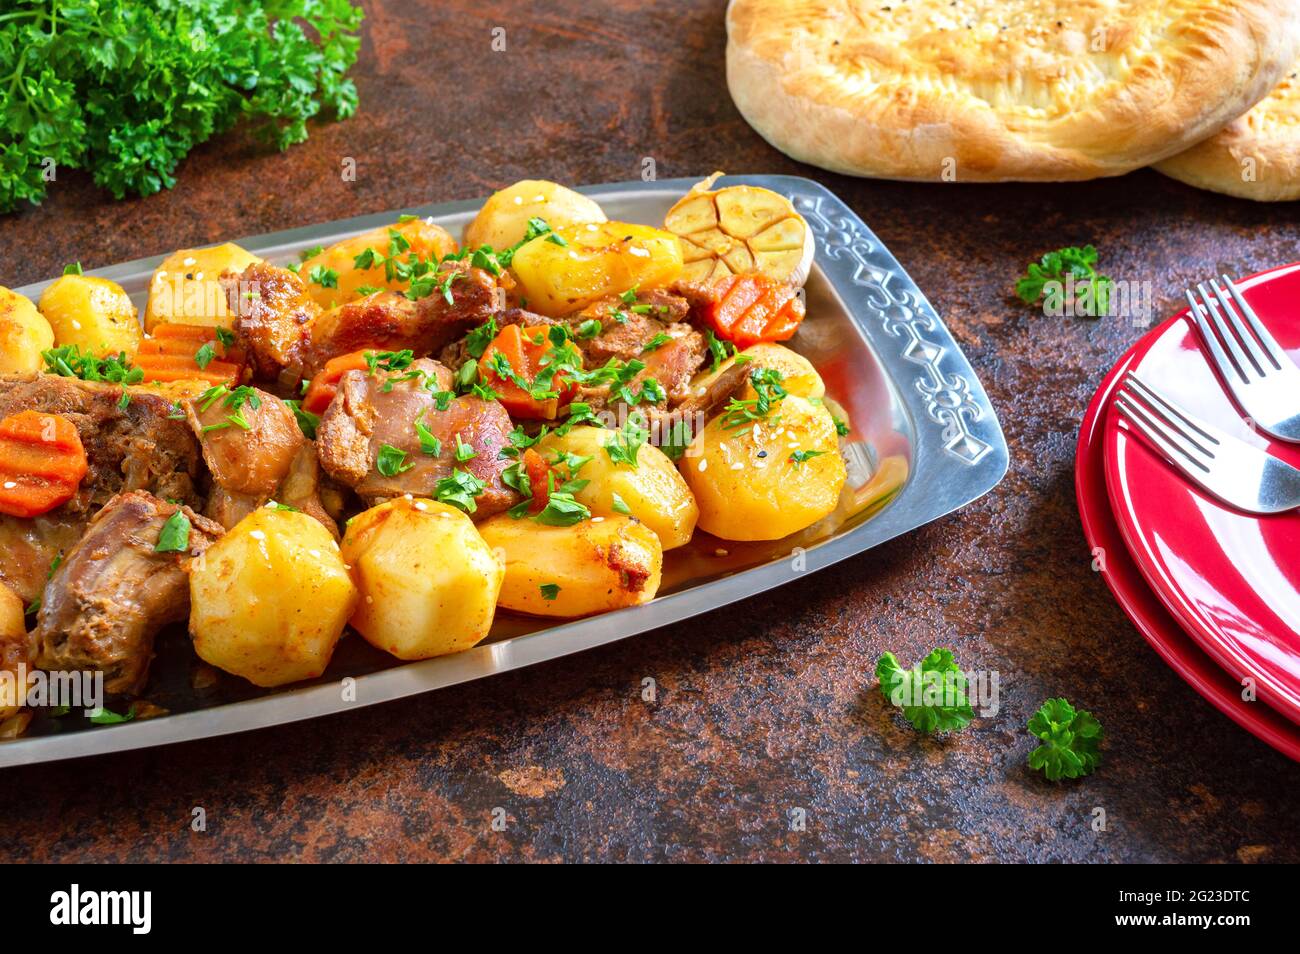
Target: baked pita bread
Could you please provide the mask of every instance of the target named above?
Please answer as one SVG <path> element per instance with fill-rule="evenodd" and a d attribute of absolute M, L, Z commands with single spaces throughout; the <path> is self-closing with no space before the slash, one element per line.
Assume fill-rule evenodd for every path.
<path fill-rule="evenodd" d="M 729 90 L 743 115 L 770 143 L 798 159 L 835 171 L 864 176 L 941 181 L 1071 180 L 1121 174 L 1179 153 L 1219 131 L 1268 94 L 1300 56 L 1300 2 L 1293 0 L 754 0 L 731 0 L 727 13 Z"/>
<path fill-rule="evenodd" d="M 1216 135 L 1185 152 L 1157 164 L 1156 168 L 1166 175 L 1193 186 L 1238 197 L 1262 201 L 1300 200 L 1300 63 L 1297 63 L 1274 91 L 1251 110 Z"/>

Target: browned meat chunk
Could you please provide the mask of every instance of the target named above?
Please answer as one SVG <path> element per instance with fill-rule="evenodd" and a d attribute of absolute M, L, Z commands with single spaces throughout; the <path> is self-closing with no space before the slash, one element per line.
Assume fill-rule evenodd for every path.
<path fill-rule="evenodd" d="M 521 498 L 501 481 L 502 474 L 511 461 L 500 456 L 513 424 L 499 403 L 466 396 L 444 401 L 446 410 L 439 410 L 435 391 L 447 391 L 452 384 L 449 370 L 433 360 L 419 359 L 410 366 L 422 375 L 411 379 L 406 372 L 371 376 L 361 371 L 346 372 L 340 380 L 337 395 L 325 413 L 316 434 L 321 466 L 335 479 L 352 488 L 370 504 L 404 493 L 437 498 L 438 483 L 460 469 L 483 483 L 485 489 L 476 499 L 475 519 L 481 519 L 511 507 Z M 417 420 L 437 443 L 430 446 L 437 453 L 426 453 L 416 426 Z M 380 470 L 380 453 L 384 455 L 384 473 Z"/>
<path fill-rule="evenodd" d="M 500 311 L 504 301 L 504 292 L 498 279 L 486 271 L 455 261 L 441 264 L 435 278 L 438 285 L 429 295 L 414 301 L 399 293 L 381 292 L 322 313 L 312 329 L 310 355 L 306 370 L 310 373 L 317 371 L 331 358 L 368 348 L 397 351 L 409 349 L 421 357 L 436 353 Z M 439 290 L 449 276 L 455 276 L 447 287 L 451 302 Z"/>
<path fill-rule="evenodd" d="M 240 275 L 229 272 L 222 275 L 220 281 L 226 292 L 231 314 L 236 316 L 233 325 L 234 332 L 247 353 L 255 375 L 259 380 L 278 380 L 284 374 L 286 383 L 292 384 L 296 376 L 301 378 L 311 327 L 321 310 L 308 293 L 303 279 L 290 270 L 259 262 L 248 266 Z"/>
<path fill-rule="evenodd" d="M 319 471 L 314 444 L 304 437 L 289 406 L 274 396 L 247 386 L 230 390 L 215 390 L 185 403 L 187 419 L 200 444 L 213 484 L 205 514 L 228 529 L 249 513 L 272 500 L 307 512 L 337 537 L 337 524 L 322 506 L 319 493 Z"/>
<path fill-rule="evenodd" d="M 606 298 L 569 317 L 566 321 L 583 351 L 586 365 L 589 369 L 603 366 L 612 360 L 622 364 L 638 360 L 646 366 L 630 381 L 627 392 L 640 397 L 647 381 L 653 379 L 664 392 L 664 399 L 652 399 L 648 394 L 636 405 L 649 409 L 671 407 L 689 398 L 689 381 L 703 366 L 707 351 L 702 334 L 681 320 L 687 313 L 689 307 L 684 299 L 661 290 L 639 293 L 633 303 L 618 297 Z M 580 398 L 598 409 L 611 408 L 622 402 L 605 387 L 584 390 Z M 600 333 L 590 336 L 591 321 L 600 321 Z"/>
<path fill-rule="evenodd" d="M 65 507 L 43 516 L 27 519 L 0 514 L 0 581 L 19 596 L 28 605 L 39 596 L 47 582 L 52 564 L 62 554 L 70 550 L 81 537 L 89 519 L 88 515 L 71 513 Z"/>
<path fill-rule="evenodd" d="M 49 374 L 0 376 L 0 418 L 27 409 L 63 415 L 76 426 L 88 458 L 88 470 L 77 496 L 57 512 L 87 515 L 121 491 L 142 489 L 161 497 L 197 505 L 196 481 L 200 462 L 199 446 L 184 420 L 173 417 L 173 403 L 144 387 L 130 388 L 130 401 L 124 410 L 120 405 L 123 390 L 119 385 L 91 382 Z"/>
<path fill-rule="evenodd" d="M 202 552 L 223 532 L 221 527 L 187 509 L 142 492 L 127 492 L 112 498 L 91 522 L 81 541 L 68 553 L 45 588 L 37 626 L 32 635 L 39 667 L 49 670 L 102 670 L 109 693 L 136 693 L 143 687 L 152 657 L 154 636 L 162 626 L 187 619 L 189 610 L 188 581 L 184 568 L 191 556 Z M 180 508 L 191 523 L 187 552 L 159 552 L 155 550 L 165 523 Z"/>

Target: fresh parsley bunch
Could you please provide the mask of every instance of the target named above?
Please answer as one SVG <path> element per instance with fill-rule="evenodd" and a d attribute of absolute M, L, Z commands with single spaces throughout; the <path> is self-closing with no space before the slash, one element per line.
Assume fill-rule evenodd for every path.
<path fill-rule="evenodd" d="M 343 119 L 356 111 L 357 91 L 346 73 L 357 57 L 362 9 L 345 0 L 115 0 L 9 0 L 0 12 L 0 212 L 12 211 L 21 200 L 40 202 L 51 173 L 70 168 L 88 169 L 96 183 L 119 199 L 128 193 L 147 195 L 175 185 L 174 169 L 195 146 L 247 119 L 258 136 L 282 149 L 308 138 L 307 120 L 324 111 Z"/>
<path fill-rule="evenodd" d="M 1073 276 L 1077 286 L 1086 282 L 1091 287 L 1091 295 L 1079 299 L 1084 314 L 1094 317 L 1108 313 L 1110 305 L 1110 294 L 1113 283 L 1111 279 L 1097 271 L 1098 253 L 1093 245 L 1067 247 L 1045 254 L 1040 261 L 1029 265 L 1026 274 L 1017 281 L 1015 293 L 1025 304 L 1034 305 L 1044 296 L 1048 282 L 1065 283 L 1067 276 Z"/>
<path fill-rule="evenodd" d="M 956 663 L 951 649 L 934 649 L 913 669 L 903 669 L 893 653 L 887 652 L 880 657 L 876 670 L 882 694 L 888 702 L 901 708 L 903 716 L 918 730 L 928 733 L 962 730 L 972 721 L 974 714 L 966 693 L 967 680 Z"/>
<path fill-rule="evenodd" d="M 1075 710 L 1065 698 L 1055 698 L 1047 700 L 1028 722 L 1028 730 L 1043 742 L 1031 752 L 1028 762 L 1032 769 L 1043 771 L 1048 780 L 1055 781 L 1064 778 L 1075 778 L 1093 773 L 1100 761 L 1099 747 L 1104 732 L 1098 721 L 1086 710 Z"/>

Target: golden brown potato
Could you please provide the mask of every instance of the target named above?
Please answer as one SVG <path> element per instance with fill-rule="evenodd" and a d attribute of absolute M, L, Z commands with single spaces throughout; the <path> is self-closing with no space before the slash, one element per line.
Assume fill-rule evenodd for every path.
<path fill-rule="evenodd" d="M 23 706 L 26 698 L 26 684 L 18 678 L 20 666 L 29 671 L 31 667 L 28 650 L 23 601 L 6 586 L 0 583 L 0 670 L 4 671 L 0 678 L 0 724 L 17 714 Z"/>
<path fill-rule="evenodd" d="M 570 226 L 556 230 L 556 235 L 540 235 L 515 252 L 512 266 L 530 310 L 553 318 L 570 314 L 603 297 L 624 292 L 635 287 L 645 289 L 666 285 L 678 277 L 682 269 L 682 251 L 679 239 L 671 233 L 651 227 L 618 222 L 605 222 Z"/>
<path fill-rule="evenodd" d="M 335 243 L 302 262 L 299 271 L 313 300 L 323 308 L 329 308 L 365 297 L 361 289 L 405 291 L 409 285 L 395 274 L 392 282 L 388 281 L 384 260 L 392 255 L 405 263 L 412 254 L 426 261 L 436 261 L 458 250 L 455 241 L 445 229 L 424 219 L 409 218 L 389 226 L 380 227 Z M 374 263 L 365 268 L 356 268 L 356 259 L 368 250 L 373 251 Z"/>
<path fill-rule="evenodd" d="M 606 429 L 579 425 L 563 435 L 551 434 L 538 443 L 537 449 L 549 461 L 559 452 L 592 458 L 578 470 L 577 477 L 590 482 L 574 494 L 575 499 L 588 507 L 593 515 L 611 517 L 622 514 L 636 517 L 657 535 L 665 551 L 688 543 L 700 513 L 689 488 L 671 460 L 657 447 L 647 444 L 640 448 L 636 467 L 611 461 L 604 444 L 615 432 Z"/>
<path fill-rule="evenodd" d="M 570 617 L 583 616 L 647 602 L 655 596 L 661 580 L 662 548 L 659 539 L 647 526 L 627 516 L 599 517 L 568 527 L 547 526 L 530 519 L 500 514 L 477 525 L 485 543 L 503 556 L 506 570 L 498 604 L 504 608 L 545 617 Z"/>
<path fill-rule="evenodd" d="M 54 334 L 48 322 L 29 299 L 6 288 L 0 287 L 0 373 L 31 373 L 45 369 L 42 352 L 54 347 Z"/>
<path fill-rule="evenodd" d="M 330 533 L 316 519 L 295 511 L 260 508 L 242 519 L 190 566 L 191 611 L 189 625 L 196 653 L 208 663 L 266 688 L 321 675 L 357 603 L 359 596 Z"/>
<path fill-rule="evenodd" d="M 126 291 L 117 283 L 98 277 L 67 273 L 48 286 L 40 298 L 39 309 L 52 328 L 58 346 L 75 345 L 82 351 L 103 357 L 124 352 L 131 358 L 135 355 L 143 335 L 135 307 Z"/>
<path fill-rule="evenodd" d="M 713 419 L 705 427 L 700 456 L 683 458 L 678 464 L 700 507 L 699 527 L 723 539 L 742 541 L 781 539 L 808 526 L 835 510 L 846 476 L 846 467 L 838 448 L 838 437 L 832 415 L 823 407 L 793 394 L 778 403 L 764 420 L 728 428 L 725 414 Z"/>
<path fill-rule="evenodd" d="M 781 385 L 791 394 L 814 399 L 823 399 L 826 390 L 823 380 L 808 359 L 787 347 L 774 343 L 759 343 L 739 352 L 750 371 L 766 368 L 774 369 L 782 375 Z M 720 364 L 717 371 L 705 370 L 693 379 L 691 385 L 693 392 L 702 395 L 716 377 L 737 362 L 737 356 L 733 356 Z M 737 397 L 746 400 L 753 399 L 756 395 L 751 385 L 746 385 L 745 392 Z"/>
<path fill-rule="evenodd" d="M 402 659 L 424 659 L 470 648 L 488 635 L 505 571 L 466 515 L 452 506 L 429 500 L 397 498 L 365 511 L 349 521 L 341 553 L 360 589 L 361 599 L 350 624 L 371 644 Z"/>
<path fill-rule="evenodd" d="M 165 258 L 152 275 L 145 315 L 145 330 L 151 333 L 159 323 L 185 324 L 230 328 L 235 316 L 230 311 L 226 295 L 218 281 L 222 273 L 228 270 L 237 273 L 262 259 L 231 242 L 206 248 L 180 250 Z"/>
<path fill-rule="evenodd" d="M 497 250 L 506 249 L 521 241 L 525 236 L 530 218 L 540 218 L 554 229 L 580 224 L 606 222 L 606 215 L 594 200 L 558 184 L 542 180 L 523 180 L 493 194 L 485 203 L 475 218 L 466 227 L 464 234 L 465 244 L 469 247 L 489 246 Z"/>

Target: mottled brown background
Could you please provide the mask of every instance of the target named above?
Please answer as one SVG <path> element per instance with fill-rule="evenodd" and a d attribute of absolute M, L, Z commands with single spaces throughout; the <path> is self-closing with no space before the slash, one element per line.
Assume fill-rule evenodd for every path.
<path fill-rule="evenodd" d="M 887 243 L 949 323 L 988 389 L 1012 448 L 1011 472 L 996 491 L 962 512 L 761 599 L 565 660 L 354 713 L 234 737 L 0 773 L 0 860 L 769 860 L 1300 861 L 1299 768 L 1218 714 L 1155 657 L 1091 569 L 1074 502 L 1072 468 L 1079 417 L 1103 373 L 1140 333 L 1124 321 L 1046 320 L 1007 297 L 1026 261 L 1059 245 L 1095 241 L 1114 277 L 1150 282 L 1170 308 L 1182 287 L 1223 267 L 1238 274 L 1299 258 L 1300 206 L 1258 206 L 1196 192 L 1149 172 L 1092 184 L 988 187 L 855 181 L 798 165 L 766 145 L 741 119 L 725 94 L 723 2 L 429 2 L 370 3 L 357 79 L 362 109 L 350 122 L 316 128 L 309 143 L 280 156 L 230 137 L 194 152 L 171 193 L 115 203 L 70 173 L 43 207 L 0 219 L 0 281 L 13 287 L 51 275 L 73 258 L 90 267 L 240 236 L 431 201 L 479 197 L 522 176 L 576 184 L 636 178 L 649 155 L 663 178 L 726 171 L 810 175 L 838 192 Z M 938 644 L 953 644 L 963 665 L 1002 672 L 1002 711 L 948 742 L 925 741 L 881 705 L 870 672 L 885 648 L 911 660 Z M 1109 733 L 1102 770 L 1082 783 L 1050 785 L 1027 773 L 1025 720 L 1044 697 L 1063 694 L 1096 712 Z M 789 832 L 787 815 L 792 806 L 807 809 L 807 831 Z M 642 677 L 659 681 L 658 704 L 640 702 Z M 190 832 L 192 807 L 206 809 L 209 831 Z M 508 51 L 490 51 L 492 27 L 506 27 Z M 1090 830 L 1092 807 L 1106 809 L 1109 831 Z M 343 157 L 357 159 L 357 182 L 340 181 Z M 506 832 L 488 827 L 495 806 L 508 812 Z"/>

